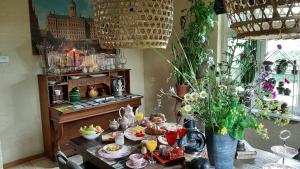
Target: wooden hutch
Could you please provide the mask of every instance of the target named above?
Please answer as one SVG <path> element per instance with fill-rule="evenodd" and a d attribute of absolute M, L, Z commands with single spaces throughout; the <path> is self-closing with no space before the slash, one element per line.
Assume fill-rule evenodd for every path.
<path fill-rule="evenodd" d="M 55 153 L 59 148 L 68 155 L 76 154 L 69 146 L 69 140 L 76 137 L 80 136 L 78 131 L 81 126 L 93 124 L 96 125 L 100 125 L 104 130 L 109 128 L 109 120 L 117 119 L 119 115 L 118 114 L 119 109 L 129 104 L 135 109 L 141 105 L 141 100 L 142 96 L 136 95 L 132 95 L 130 92 L 130 69 L 119 69 L 117 70 L 110 70 L 93 73 L 85 73 L 53 75 L 38 75 L 39 88 L 41 112 L 44 146 L 44 151 L 46 156 L 53 159 Z M 113 97 L 113 81 L 117 78 L 123 78 L 125 85 L 125 95 L 121 97 Z M 79 87 L 80 91 L 81 100 L 75 103 L 71 103 L 69 93 L 75 87 Z M 96 98 L 88 98 L 88 90 L 89 86 L 95 86 L 99 92 L 99 96 Z M 54 90 L 60 90 L 61 94 L 57 95 Z M 77 79 L 72 79 L 72 76 L 81 76 Z M 82 104 L 87 106 L 81 107 L 77 106 Z"/>

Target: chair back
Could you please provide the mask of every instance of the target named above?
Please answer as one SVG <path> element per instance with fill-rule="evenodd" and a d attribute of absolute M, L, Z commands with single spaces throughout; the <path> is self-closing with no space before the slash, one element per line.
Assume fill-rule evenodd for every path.
<path fill-rule="evenodd" d="M 81 169 L 83 168 L 79 165 L 69 160 L 66 156 L 62 151 L 58 151 L 56 154 L 56 160 L 58 164 L 59 168 L 60 169 Z"/>
<path fill-rule="evenodd" d="M 56 157 L 57 164 L 58 162 L 59 169 L 68 169 L 67 166 L 68 159 L 65 154 L 61 151 L 58 151 L 56 154 L 55 158 Z"/>

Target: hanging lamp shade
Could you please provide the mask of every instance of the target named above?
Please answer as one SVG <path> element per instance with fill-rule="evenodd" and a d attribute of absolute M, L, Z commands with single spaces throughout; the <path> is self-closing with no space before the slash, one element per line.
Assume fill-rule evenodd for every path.
<path fill-rule="evenodd" d="M 254 39 L 291 39 L 300 37 L 300 0 L 224 0 L 224 3 L 228 18 L 230 23 L 230 27 L 237 33 L 237 38 Z"/>
<path fill-rule="evenodd" d="M 166 48 L 172 31 L 173 21 L 173 0 L 94 0 L 94 20 L 96 32 L 101 45 L 107 48 Z"/>

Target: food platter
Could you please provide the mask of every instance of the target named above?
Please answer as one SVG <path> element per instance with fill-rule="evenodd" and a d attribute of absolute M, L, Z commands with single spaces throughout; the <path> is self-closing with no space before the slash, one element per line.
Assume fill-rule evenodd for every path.
<path fill-rule="evenodd" d="M 281 157 L 292 158 L 298 154 L 298 150 L 294 148 L 287 146 L 278 145 L 276 146 L 272 146 L 271 149 L 273 152 L 281 156 Z"/>
<path fill-rule="evenodd" d="M 274 163 L 270 163 L 265 165 L 261 168 L 266 169 L 296 169 L 296 168 L 286 165 L 282 164 Z"/>
<path fill-rule="evenodd" d="M 114 144 L 108 144 L 103 147 L 103 149 L 106 153 L 110 154 L 114 154 L 115 155 L 121 152 L 124 146 L 113 143 Z"/>
<path fill-rule="evenodd" d="M 108 153 L 105 149 L 104 151 L 104 147 L 100 148 L 98 151 L 98 155 L 104 158 L 111 159 L 116 159 L 125 157 L 131 154 L 131 150 L 129 146 L 123 145 L 121 150 L 117 153 Z"/>
<path fill-rule="evenodd" d="M 124 136 L 128 139 L 134 141 L 140 141 L 145 139 L 149 136 L 148 135 L 144 133 L 145 128 L 141 127 L 133 127 L 126 129 L 124 132 Z M 138 136 L 137 137 L 137 132 L 138 132 L 141 131 L 145 134 L 144 135 Z M 141 129 L 138 129 L 139 128 Z"/>

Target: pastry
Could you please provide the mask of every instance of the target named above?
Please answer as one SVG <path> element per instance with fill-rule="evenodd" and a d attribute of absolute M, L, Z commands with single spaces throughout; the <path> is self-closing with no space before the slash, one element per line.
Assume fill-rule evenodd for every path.
<path fill-rule="evenodd" d="M 158 124 L 166 121 L 165 115 L 161 113 L 152 113 L 150 116 L 150 121 L 151 121 Z"/>
<path fill-rule="evenodd" d="M 146 133 L 150 135 L 163 135 L 166 131 L 166 130 L 161 128 L 155 124 L 151 123 L 149 124 L 148 124 L 145 130 L 145 134 Z"/>

